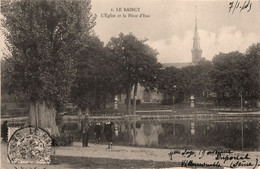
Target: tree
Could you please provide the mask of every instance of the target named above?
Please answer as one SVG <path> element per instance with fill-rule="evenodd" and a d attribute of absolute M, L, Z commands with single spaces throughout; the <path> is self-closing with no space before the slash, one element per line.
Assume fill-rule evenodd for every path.
<path fill-rule="evenodd" d="M 92 110 L 100 110 L 105 108 L 104 106 L 108 97 L 113 96 L 120 87 L 117 82 L 117 67 L 115 64 L 116 61 L 108 49 L 104 47 L 104 45 L 98 37 L 92 36 L 87 42 L 85 49 L 81 51 L 81 54 L 76 58 L 76 62 L 75 67 L 77 70 L 75 84 L 72 89 L 72 102 L 76 104 L 83 111 L 88 111 L 89 107 Z"/>
<path fill-rule="evenodd" d="M 250 77 L 250 73 L 248 67 L 247 61 L 245 55 L 242 54 L 237 51 L 233 52 L 232 52 L 225 54 L 226 53 L 221 53 L 217 55 L 213 58 L 213 69 L 211 73 L 211 76 L 213 84 L 213 89 L 216 94 L 217 94 L 218 102 L 221 104 L 225 104 L 229 106 L 235 104 L 240 105 L 240 95 L 242 91 L 243 95 L 250 90 L 250 83 L 251 85 Z"/>
<path fill-rule="evenodd" d="M 247 50 L 245 56 L 246 54 L 247 68 L 248 66 L 249 76 L 249 81 L 246 96 L 245 94 L 247 100 L 250 100 L 254 102 L 257 100 L 259 101 L 260 99 L 260 43 L 258 43 L 250 46 Z"/>
<path fill-rule="evenodd" d="M 70 1 L 64 0 L 57 1 L 51 0 L 23 0 L 19 1 L 13 1 L 3 2 L 1 6 L 3 17 L 2 26 L 6 29 L 5 36 L 7 40 L 8 49 L 10 50 L 12 56 L 5 58 L 8 65 L 7 71 L 4 74 L 4 79 L 8 85 L 9 92 L 13 93 L 22 91 L 30 99 L 30 125 L 43 128 L 49 131 L 51 135 L 58 135 L 59 133 L 55 120 L 56 114 L 60 112 L 62 107 L 69 101 L 71 88 L 75 79 L 74 58 L 81 50 L 84 46 L 84 42 L 92 32 L 92 29 L 95 24 L 95 17 L 90 13 L 91 7 L 89 0 Z"/>
<path fill-rule="evenodd" d="M 204 91 L 211 91 L 211 78 L 209 74 L 211 72 L 212 68 L 212 64 L 211 62 L 206 60 L 201 60 L 197 65 L 185 67 L 181 69 L 182 85 L 182 90 L 184 94 L 185 99 L 188 100 L 189 100 L 191 95 L 195 95 L 196 100 L 202 98 L 202 95 Z"/>
<path fill-rule="evenodd" d="M 162 66 L 157 62 L 157 58 L 158 52 L 151 48 L 146 44 L 144 40 L 140 40 L 132 34 L 125 35 L 122 33 L 120 33 L 118 38 L 113 37 L 107 45 L 113 54 L 117 59 L 116 65 L 119 65 L 119 70 L 120 74 L 118 75 L 121 84 L 124 88 L 126 94 L 127 100 L 127 114 L 131 114 L 130 104 L 131 102 L 131 91 L 134 86 L 134 106 L 133 113 L 135 113 L 135 102 L 137 87 L 138 83 L 144 86 L 152 87 L 156 79 L 158 73 L 158 69 Z"/>
<path fill-rule="evenodd" d="M 175 98 L 174 100 L 175 102 L 177 97 L 179 99 L 182 96 L 180 96 L 183 91 L 182 86 L 183 86 L 182 81 L 182 77 L 181 70 L 175 67 L 166 67 L 165 69 L 161 69 L 160 72 L 158 80 L 158 90 L 166 96 L 168 96 L 171 104 L 171 102 L 173 97 Z"/>

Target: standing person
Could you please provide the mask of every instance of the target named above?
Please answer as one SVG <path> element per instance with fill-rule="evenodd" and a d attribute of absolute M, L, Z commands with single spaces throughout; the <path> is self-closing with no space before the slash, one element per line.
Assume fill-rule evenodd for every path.
<path fill-rule="evenodd" d="M 88 118 L 86 115 L 83 119 L 81 124 L 82 128 L 82 146 L 85 147 L 90 147 L 88 146 L 89 132 L 90 131 L 89 126 Z"/>
<path fill-rule="evenodd" d="M 96 144 L 99 144 L 100 142 L 101 134 L 102 126 L 100 122 L 97 122 L 94 128 L 95 133 L 96 137 Z"/>
<path fill-rule="evenodd" d="M 110 121 L 109 121 L 105 123 L 104 127 L 104 131 L 106 139 L 108 143 L 108 148 L 106 149 L 112 149 L 112 127 L 114 123 Z"/>

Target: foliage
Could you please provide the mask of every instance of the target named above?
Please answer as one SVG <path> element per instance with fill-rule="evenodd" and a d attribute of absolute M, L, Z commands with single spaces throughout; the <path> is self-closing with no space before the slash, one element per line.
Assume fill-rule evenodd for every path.
<path fill-rule="evenodd" d="M 93 36 L 86 42 L 87 46 L 82 50 L 80 55 L 76 59 L 76 68 L 77 70 L 75 83 L 72 89 L 72 101 L 79 107 L 84 110 L 88 107 L 92 109 L 100 109 L 104 108 L 106 101 L 109 96 L 113 95 L 118 88 L 116 79 L 117 73 L 117 67 L 114 62 L 116 62 L 111 54 L 107 48 L 105 48 L 103 44 L 98 37 Z"/>
<path fill-rule="evenodd" d="M 164 69 L 160 70 L 160 72 L 158 80 L 158 90 L 168 96 L 169 96 L 169 99 L 166 99 L 162 101 L 162 104 L 172 104 L 173 102 L 172 98 L 173 96 L 176 97 L 182 92 L 182 77 L 181 70 L 177 68 L 173 67 L 167 67 Z"/>
<path fill-rule="evenodd" d="M 73 137 L 74 136 L 64 134 L 58 137 L 52 137 L 52 145 L 55 146 L 70 146 L 72 145 L 74 140 Z"/>
<path fill-rule="evenodd" d="M 84 46 L 84 41 L 88 38 L 95 23 L 95 19 L 90 12 L 91 6 L 89 0 L 71 1 L 63 0 L 59 1 L 47 0 L 23 0 L 17 1 L 3 2 L 1 7 L 3 16 L 2 25 L 6 30 L 4 33 L 7 40 L 8 48 L 12 55 L 6 58 L 7 69 L 3 74 L 3 79 L 7 85 L 10 93 L 17 93 L 22 92 L 32 101 L 51 101 L 57 106 L 63 105 L 69 101 L 70 91 L 72 85 L 75 78 L 74 59 L 79 53 Z"/>
<path fill-rule="evenodd" d="M 167 96 L 170 97 L 164 101 L 163 104 L 172 104 L 172 96 L 174 96 L 175 100 L 175 102 L 182 102 L 183 100 L 184 99 L 189 100 L 191 94 L 195 94 L 196 99 L 197 98 L 201 97 L 203 92 L 212 90 L 211 89 L 211 84 L 212 86 L 211 79 L 209 73 L 212 69 L 212 65 L 210 61 L 202 60 L 204 61 L 199 62 L 198 65 L 184 67 L 180 69 L 173 67 L 167 67 L 163 69 L 160 71 L 160 75 L 158 81 L 158 87 L 159 91 L 163 93 Z"/>
<path fill-rule="evenodd" d="M 79 127 L 77 123 L 69 122 L 65 122 L 61 127 L 62 132 L 69 131 L 73 131 L 74 132 L 79 130 Z"/>
<path fill-rule="evenodd" d="M 161 102 L 162 105 L 173 105 L 173 99 L 171 98 L 167 99 L 163 99 Z"/>
<path fill-rule="evenodd" d="M 236 51 L 235 52 L 231 52 L 226 54 L 222 53 L 221 53 L 217 55 L 213 58 L 213 71 L 211 72 L 211 76 L 214 86 L 213 84 L 213 89 L 216 94 L 218 99 L 221 104 L 227 103 L 228 104 L 234 104 L 236 101 L 239 105 L 240 96 L 241 92 L 243 93 L 244 97 L 248 97 L 248 92 L 249 92 L 252 85 L 251 82 L 250 78 L 250 74 L 247 60 L 245 56 L 245 55 Z"/>
<path fill-rule="evenodd" d="M 154 88 L 159 68 L 162 66 L 157 62 L 157 58 L 158 52 L 151 48 L 146 44 L 144 40 L 140 40 L 132 34 L 125 35 L 121 32 L 117 38 L 113 37 L 111 39 L 107 46 L 111 51 L 116 59 L 117 60 L 116 65 L 118 65 L 120 74 L 118 76 L 119 82 L 127 95 L 128 105 L 130 105 L 130 100 L 131 96 L 130 92 L 135 84 L 136 87 L 138 83 L 145 87 Z"/>
<path fill-rule="evenodd" d="M 184 94 L 186 99 L 189 99 L 190 95 L 193 94 L 195 95 L 195 99 L 196 98 L 202 97 L 203 92 L 212 90 L 211 89 L 211 84 L 212 86 L 211 79 L 209 73 L 212 69 L 212 65 L 210 61 L 202 60 L 202 61 L 197 64 L 199 65 L 185 67 L 181 69 L 182 75 L 182 90 Z"/>
<path fill-rule="evenodd" d="M 249 73 L 250 76 L 248 77 L 250 83 L 247 89 L 247 97 L 250 97 L 247 99 L 260 100 L 260 62 L 260 43 L 258 43 L 250 46 L 247 50 L 245 56 L 246 54 L 247 65 Z"/>
<path fill-rule="evenodd" d="M 134 35 L 131 34 L 125 35 L 122 33 L 120 33 L 118 38 L 113 37 L 107 45 L 118 60 L 117 64 L 120 64 L 119 70 L 120 69 L 122 83 L 126 83 L 122 86 L 124 86 L 129 83 L 129 86 L 132 86 L 137 82 L 141 83 L 146 84 L 145 82 L 151 82 L 148 80 L 154 80 L 156 73 L 156 69 L 152 69 L 157 66 L 158 66 L 157 59 L 156 57 L 158 53 L 154 50 L 149 47 L 148 45 L 144 44 L 145 41 L 137 39 Z M 148 75 L 149 72 L 149 77 Z M 153 73 L 155 74 L 150 74 Z"/>

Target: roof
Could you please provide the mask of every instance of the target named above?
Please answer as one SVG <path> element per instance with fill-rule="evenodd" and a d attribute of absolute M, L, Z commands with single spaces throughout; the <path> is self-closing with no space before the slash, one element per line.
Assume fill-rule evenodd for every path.
<path fill-rule="evenodd" d="M 182 63 L 162 63 L 163 67 L 172 67 L 173 66 L 177 68 L 181 68 L 189 66 L 192 66 L 192 62 L 186 62 Z"/>

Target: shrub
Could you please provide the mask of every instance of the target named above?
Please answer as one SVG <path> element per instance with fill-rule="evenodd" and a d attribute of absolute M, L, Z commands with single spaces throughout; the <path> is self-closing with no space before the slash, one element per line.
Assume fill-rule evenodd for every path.
<path fill-rule="evenodd" d="M 164 105 L 172 105 L 173 104 L 173 100 L 171 99 L 166 99 L 162 100 L 161 104 Z"/>
<path fill-rule="evenodd" d="M 7 142 L 8 140 L 8 132 L 7 121 L 4 121 L 2 125 L 1 126 L 1 137 L 4 142 Z"/>
<path fill-rule="evenodd" d="M 74 140 L 73 137 L 74 136 L 62 134 L 61 136 L 57 137 L 52 137 L 52 145 L 55 146 L 70 146 L 72 145 Z"/>
<path fill-rule="evenodd" d="M 62 132 L 67 131 L 76 131 L 80 129 L 77 123 L 75 122 L 64 122 L 61 127 L 61 130 Z"/>
<path fill-rule="evenodd" d="M 136 102 L 137 105 L 140 105 L 141 104 L 141 100 L 139 99 L 137 99 Z"/>

